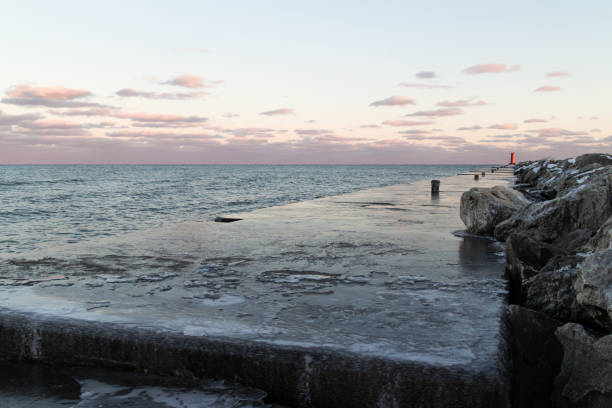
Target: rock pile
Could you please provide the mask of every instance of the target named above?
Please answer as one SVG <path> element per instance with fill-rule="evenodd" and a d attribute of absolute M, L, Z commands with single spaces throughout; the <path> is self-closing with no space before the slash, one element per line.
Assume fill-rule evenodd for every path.
<path fill-rule="evenodd" d="M 588 154 L 561 161 L 545 160 L 521 163 L 515 169 L 516 182 L 514 194 L 522 193 L 523 197 L 510 194 L 505 188 L 473 189 L 463 195 L 461 203 L 461 216 L 469 232 L 490 235 L 506 243 L 506 275 L 510 283 L 511 303 L 518 305 L 511 308 L 515 337 L 515 368 L 521 366 L 521 370 L 529 376 L 550 375 L 550 387 L 538 390 L 551 394 L 544 396 L 524 391 L 534 379 L 520 378 L 522 373 L 516 373 L 515 390 L 515 406 L 541 406 L 544 400 L 549 406 L 570 407 L 612 407 L 612 156 L 605 154 Z M 527 349 L 536 348 L 533 333 L 526 337 L 524 324 L 536 327 L 557 327 L 553 341 L 562 346 L 563 361 L 532 362 L 530 368 L 525 371 L 525 358 L 531 354 Z M 538 373 L 533 364 L 548 366 L 547 373 Z M 551 340 L 544 333 L 537 342 L 550 345 Z M 532 312 L 519 311 L 528 307 Z M 539 319 L 537 326 L 533 322 Z"/>

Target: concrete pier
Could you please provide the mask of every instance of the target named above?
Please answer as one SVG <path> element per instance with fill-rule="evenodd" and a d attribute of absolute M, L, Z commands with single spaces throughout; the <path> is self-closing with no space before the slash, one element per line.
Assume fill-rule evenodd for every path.
<path fill-rule="evenodd" d="M 508 407 L 508 348 L 506 336 L 506 283 L 502 278 L 504 266 L 503 249 L 493 241 L 452 232 L 464 229 L 458 215 L 460 193 L 474 185 L 473 181 L 459 176 L 443 180 L 443 187 L 435 201 L 430 195 L 429 181 L 370 190 L 240 214 L 219 215 L 235 222 L 189 222 L 97 241 L 40 251 L 21 257 L 0 259 L 0 341 L 3 359 L 38 361 L 55 365 L 98 366 L 177 376 L 221 379 L 264 390 L 270 401 L 292 406 L 413 407 Z M 511 175 L 495 173 L 478 183 L 485 187 L 509 182 Z"/>

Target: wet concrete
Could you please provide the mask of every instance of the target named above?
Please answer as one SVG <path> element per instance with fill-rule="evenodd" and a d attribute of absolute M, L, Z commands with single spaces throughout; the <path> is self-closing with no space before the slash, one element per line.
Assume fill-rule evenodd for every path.
<path fill-rule="evenodd" d="M 296 406 L 332 406 L 491 407 L 508 405 L 508 372 L 506 328 L 506 284 L 503 278 L 503 248 L 494 241 L 452 233 L 463 228 L 458 214 L 460 193 L 473 186 L 489 186 L 508 183 L 511 175 L 494 173 L 478 181 L 464 175 L 442 180 L 439 196 L 431 197 L 429 180 L 414 184 L 381 188 L 224 217 L 241 219 L 230 223 L 210 220 L 173 225 L 124 236 L 36 252 L 20 258 L 0 260 L 0 338 L 3 358 L 44 361 L 51 364 L 101 366 L 183 376 L 222 379 L 265 390 L 269 400 Z"/>
<path fill-rule="evenodd" d="M 95 368 L 66 367 L 58 368 L 46 365 L 27 363 L 3 363 L 0 367 L 0 401 L 3 407 L 16 408 L 58 408 L 62 407 L 89 408 L 168 408 L 247 408 L 252 407 L 281 408 L 281 406 L 264 403 L 266 392 L 220 381 L 190 380 L 107 370 Z"/>

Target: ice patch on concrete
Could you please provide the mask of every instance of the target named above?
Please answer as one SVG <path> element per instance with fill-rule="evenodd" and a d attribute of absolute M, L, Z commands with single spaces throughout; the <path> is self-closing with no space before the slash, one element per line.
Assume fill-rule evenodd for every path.
<path fill-rule="evenodd" d="M 253 389 L 235 389 L 221 383 L 212 384 L 207 390 L 191 390 L 174 387 L 140 386 L 132 387 L 105 383 L 94 379 L 83 379 L 78 381 L 81 386 L 81 401 L 74 407 L 91 406 L 89 401 L 94 400 L 101 406 L 134 406 L 143 407 L 153 403 L 159 405 L 171 408 L 242 408 L 262 406 L 262 401 L 266 396 L 265 392 Z"/>

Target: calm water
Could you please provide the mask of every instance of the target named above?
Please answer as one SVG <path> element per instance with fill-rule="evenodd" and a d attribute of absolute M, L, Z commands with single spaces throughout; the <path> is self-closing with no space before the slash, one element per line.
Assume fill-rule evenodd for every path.
<path fill-rule="evenodd" d="M 191 220 L 212 220 L 216 214 L 243 211 L 344 193 L 367 188 L 413 182 L 421 179 L 446 177 L 478 166 L 291 166 L 187 165 L 183 166 L 153 165 L 49 165 L 0 166 L 0 254 L 12 254 L 43 247 L 66 244 L 153 227 L 163 223 Z"/>

